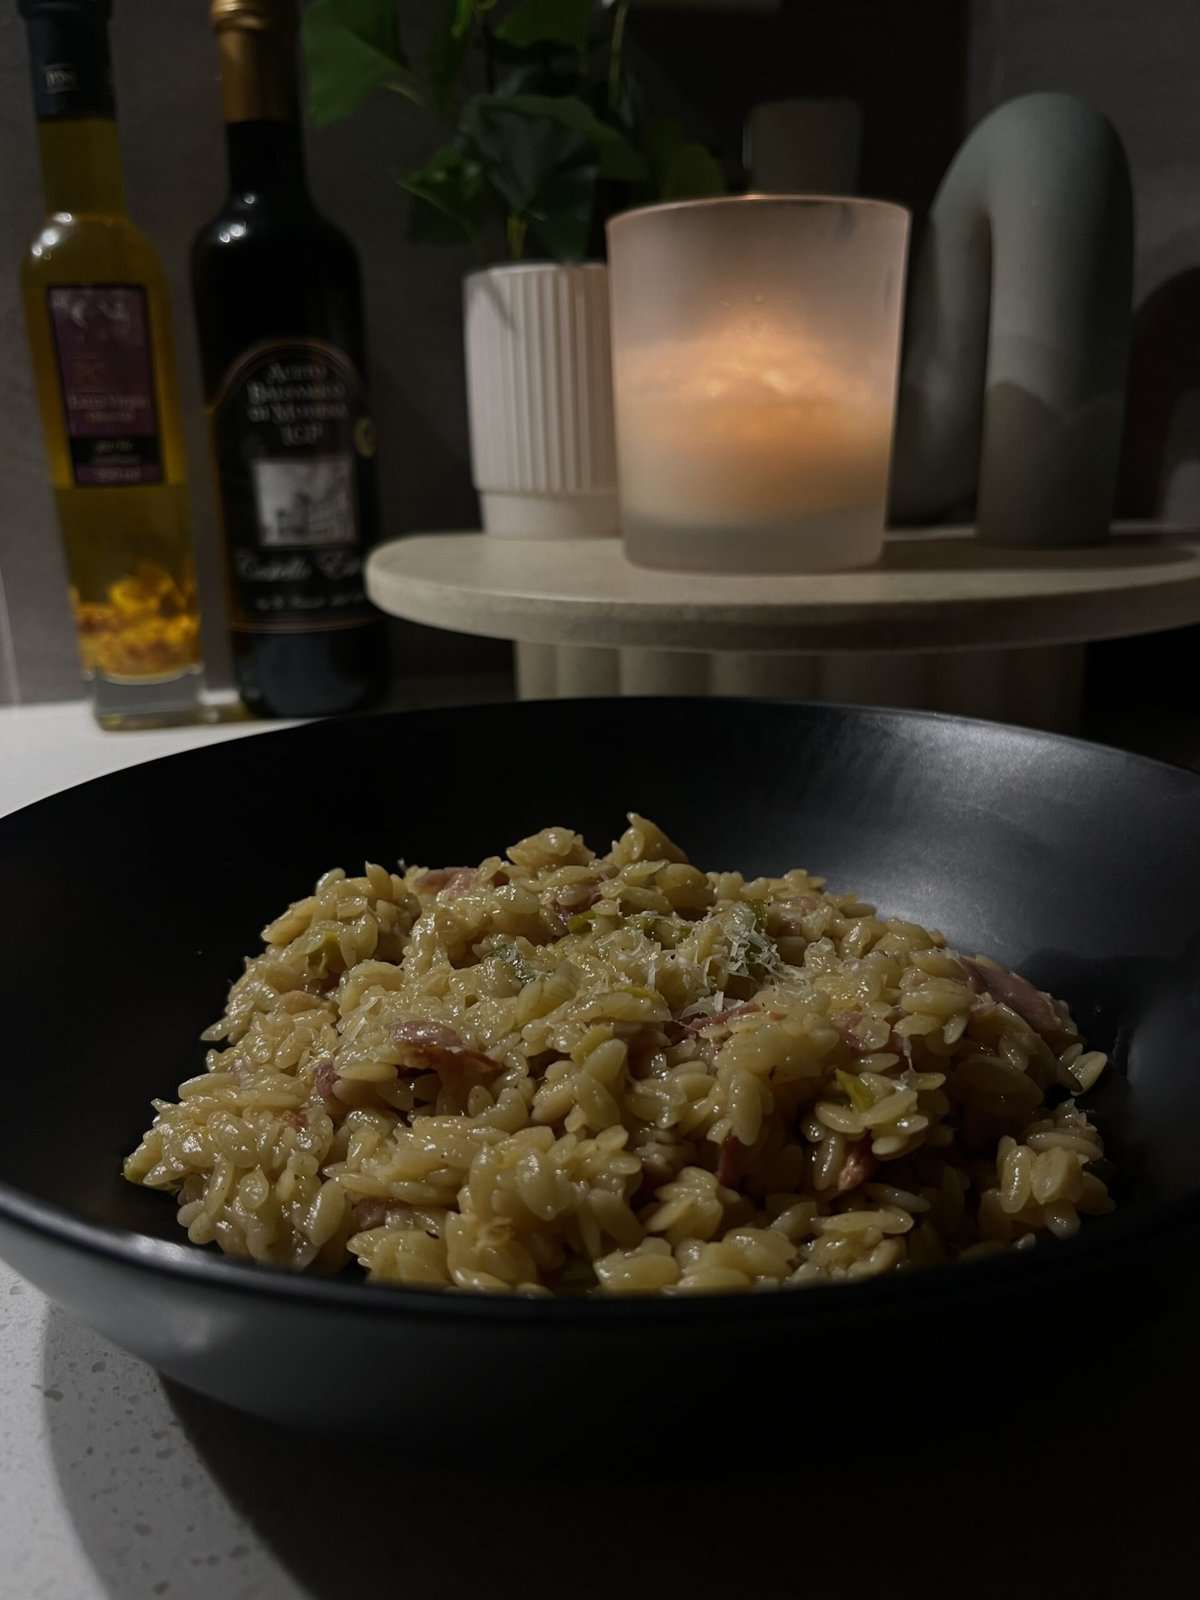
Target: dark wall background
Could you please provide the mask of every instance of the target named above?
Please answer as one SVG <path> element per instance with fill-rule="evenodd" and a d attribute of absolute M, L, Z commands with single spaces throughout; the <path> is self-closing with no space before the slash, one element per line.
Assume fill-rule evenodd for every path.
<path fill-rule="evenodd" d="M 636 11 L 632 34 L 649 58 L 648 76 L 664 100 L 676 95 L 723 151 L 738 152 L 745 115 L 758 102 L 807 97 L 848 97 L 864 109 L 861 192 L 906 203 L 919 212 L 927 206 L 964 130 L 970 12 L 965 0 L 919 0 L 919 4 L 864 0 L 817 4 L 807 0 L 786 0 L 772 13 L 657 10 Z"/>
<path fill-rule="evenodd" d="M 1200 2 L 1194 0 L 1069 0 L 783 0 L 775 11 L 692 9 L 677 2 L 636 12 L 633 38 L 663 109 L 680 108 L 737 164 L 744 116 L 758 100 L 849 95 L 864 108 L 862 190 L 925 208 L 965 129 L 1001 100 L 1036 88 L 1078 91 L 1112 117 L 1129 150 L 1137 197 L 1139 330 L 1122 495 L 1123 510 L 1200 523 L 1200 93 Z M 408 245 L 391 175 L 426 153 L 426 131 L 389 96 L 381 96 L 350 122 L 309 136 L 312 183 L 321 204 L 356 239 L 365 270 L 387 534 L 474 525 L 477 512 L 468 473 L 459 304 L 466 254 Z M 187 252 L 192 232 L 223 192 L 223 157 L 216 68 L 205 0 L 117 0 L 113 37 L 119 113 L 131 210 L 160 246 L 171 278 L 191 459 L 197 543 L 205 595 L 208 657 L 221 671 L 226 658 L 211 494 L 187 283 Z M 42 212 L 22 28 L 10 4 L 0 9 L 0 351 L 6 381 L 0 388 L 0 700 L 56 698 L 78 693 L 73 640 L 16 295 L 16 267 Z M 448 672 L 504 662 L 504 648 L 418 629 L 396 629 L 397 664 L 406 672 Z M 430 0 L 405 0 L 406 27 L 431 16 Z"/>

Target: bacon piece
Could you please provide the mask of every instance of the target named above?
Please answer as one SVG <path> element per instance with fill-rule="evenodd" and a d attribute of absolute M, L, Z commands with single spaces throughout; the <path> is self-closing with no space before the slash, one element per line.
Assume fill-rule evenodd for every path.
<path fill-rule="evenodd" d="M 463 866 L 431 870 L 423 875 L 414 882 L 418 892 L 434 894 L 445 891 L 452 897 L 466 893 L 476 885 L 477 869 Z"/>
<path fill-rule="evenodd" d="M 695 1035 L 717 1026 L 726 1024 L 739 1017 L 760 1011 L 761 1007 L 755 1002 L 746 1002 L 710 1016 L 700 1016 L 687 1020 L 679 1019 L 679 1025 L 687 1035 Z"/>
<path fill-rule="evenodd" d="M 502 1070 L 501 1064 L 486 1055 L 467 1046 L 454 1030 L 440 1023 L 407 1019 L 392 1028 L 392 1040 L 405 1048 L 405 1060 L 401 1070 L 434 1071 L 446 1081 L 448 1077 L 469 1068 L 486 1073 L 493 1073 Z"/>
<path fill-rule="evenodd" d="M 381 1226 L 386 1220 L 387 1203 L 379 1198 L 367 1198 L 356 1203 L 352 1209 L 355 1224 L 360 1230 L 365 1231 Z"/>
<path fill-rule="evenodd" d="M 313 1086 L 322 1101 L 331 1109 L 338 1104 L 334 1091 L 337 1078 L 336 1067 L 331 1059 L 325 1058 L 318 1063 L 314 1071 Z"/>
<path fill-rule="evenodd" d="M 829 1022 L 835 1027 L 846 1046 L 855 1054 L 864 1055 L 873 1053 L 878 1047 L 864 1040 L 861 1036 L 859 1030 L 865 1019 L 862 1012 L 857 1010 L 831 1013 Z"/>
<path fill-rule="evenodd" d="M 868 1141 L 864 1139 L 850 1146 L 835 1186 L 836 1192 L 843 1193 L 852 1190 L 867 1181 L 876 1169 L 877 1162 L 870 1149 Z"/>
<path fill-rule="evenodd" d="M 679 1043 L 685 1035 L 675 1036 L 677 1025 L 669 1021 L 660 1027 L 644 1028 L 628 1041 L 627 1067 L 632 1078 L 641 1079 L 652 1070 L 653 1058 L 674 1043 Z"/>
<path fill-rule="evenodd" d="M 742 1177 L 742 1158 L 747 1148 L 736 1136 L 731 1134 L 721 1144 L 716 1174 L 718 1183 L 727 1188 L 737 1189 Z"/>
<path fill-rule="evenodd" d="M 588 910 L 601 898 L 598 885 L 591 883 L 579 883 L 564 886 L 550 893 L 545 900 L 545 912 L 552 926 L 564 935 L 570 931 L 570 921 Z"/>
<path fill-rule="evenodd" d="M 553 893 L 547 901 L 547 907 L 564 931 L 568 931 L 568 925 L 572 917 L 580 915 L 593 907 L 600 898 L 599 885 L 588 883 L 567 885 Z"/>
<path fill-rule="evenodd" d="M 338 1124 L 347 1113 L 351 1107 L 336 1094 L 336 1086 L 339 1080 L 336 1066 L 331 1058 L 323 1058 L 315 1067 L 313 1078 L 313 1088 L 333 1121 Z"/>
<path fill-rule="evenodd" d="M 978 961 L 963 959 L 962 964 L 968 975 L 996 1000 L 1008 1006 L 1048 1043 L 1054 1044 L 1070 1036 L 1071 1032 L 1052 998 L 1047 994 L 1038 990 L 1025 978 L 1000 966 L 994 966 Z"/>
<path fill-rule="evenodd" d="M 464 1048 L 461 1037 L 452 1029 L 445 1025 L 434 1022 L 418 1020 L 406 1020 L 398 1023 L 392 1028 L 392 1037 L 395 1043 L 453 1050 Z"/>

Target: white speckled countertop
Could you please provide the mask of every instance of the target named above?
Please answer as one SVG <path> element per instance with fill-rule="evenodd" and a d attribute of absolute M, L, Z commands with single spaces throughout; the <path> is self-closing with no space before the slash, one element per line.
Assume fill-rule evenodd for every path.
<path fill-rule="evenodd" d="M 946 1392 L 936 1350 L 889 1349 L 881 1329 L 878 1426 L 841 1444 L 806 1431 L 802 1404 L 774 1429 L 770 1420 L 809 1383 L 847 1383 L 834 1350 L 821 1373 L 749 1371 L 731 1344 L 727 1370 L 713 1373 L 711 1459 L 681 1458 L 672 1445 L 670 1400 L 626 1441 L 631 1481 L 604 1481 L 578 1459 L 533 1482 L 493 1466 L 477 1476 L 428 1471 L 399 1438 L 384 1444 L 307 1439 L 237 1414 L 165 1381 L 66 1315 L 0 1263 L 0 1600 L 342 1600 L 361 1594 L 401 1600 L 596 1600 L 646 1593 L 695 1600 L 928 1600 L 943 1594 L 980 1600 L 1133 1600 L 1144 1593 L 1193 1593 L 1200 1554 L 1193 1441 L 1200 1429 L 1200 1384 L 1195 1353 L 1200 1297 L 1182 1283 L 1174 1304 L 1153 1302 L 1146 1333 L 1110 1348 L 1084 1325 L 1069 1349 L 1045 1349 L 1045 1366 L 1074 1375 L 1082 1352 L 1098 1347 L 1103 1362 L 1048 1403 L 1038 1393 L 1014 1413 L 990 1405 L 986 1371 L 974 1395 Z M 81 705 L 0 711 L 0 811 L 101 772 L 197 743 L 256 732 L 254 725 L 150 734 L 100 735 Z M 771 1462 L 746 1449 L 747 1422 L 764 1417 L 780 1448 Z M 1034 1322 L 1011 1327 L 1013 1339 L 1036 1347 L 1043 1337 Z M 1142 1284 L 1113 1284 L 1113 1294 L 1143 1293 Z"/>
<path fill-rule="evenodd" d="M 160 1597 L 177 1600 L 220 1594 L 236 1600 L 305 1594 L 230 1502 L 189 1438 L 162 1383 L 148 1367 L 115 1348 L 56 1308 L 0 1261 L 0 1595 L 33 1600 L 98 1600 L 102 1597 Z M 239 723 L 210 728 L 107 734 L 97 728 L 84 704 L 70 703 L 0 711 L 0 814 L 104 772 L 190 747 L 262 731 L 263 724 Z"/>

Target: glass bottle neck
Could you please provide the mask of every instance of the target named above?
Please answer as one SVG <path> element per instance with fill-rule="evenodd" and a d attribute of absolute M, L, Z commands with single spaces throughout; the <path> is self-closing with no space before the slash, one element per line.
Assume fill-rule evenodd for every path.
<path fill-rule="evenodd" d="M 65 213 L 123 215 L 127 209 L 116 124 L 110 117 L 81 117 L 41 121 L 37 127 L 46 207 L 49 214 Z"/>
<path fill-rule="evenodd" d="M 226 126 L 226 143 L 230 188 L 233 195 L 239 198 L 268 193 L 276 197 L 287 197 L 298 203 L 308 203 L 308 195 L 301 130 L 293 123 L 259 120 L 232 122 Z"/>
<path fill-rule="evenodd" d="M 301 205 L 308 201 L 296 89 L 295 38 L 287 28 L 252 28 L 229 25 L 219 28 L 217 38 L 220 61 L 230 184 L 233 195 L 243 199 L 263 193 Z"/>

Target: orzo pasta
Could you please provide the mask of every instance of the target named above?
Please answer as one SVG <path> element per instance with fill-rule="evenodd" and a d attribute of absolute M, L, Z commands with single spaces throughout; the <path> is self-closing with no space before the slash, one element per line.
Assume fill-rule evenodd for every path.
<path fill-rule="evenodd" d="M 1095 1084 L 1105 1057 L 1086 1050 L 1065 1006 L 986 958 L 955 955 L 939 933 L 893 918 L 797 869 L 769 879 L 697 870 L 656 826 L 637 815 L 606 856 L 564 827 L 550 827 L 475 867 L 333 870 L 264 931 L 265 947 L 233 985 L 203 1074 L 180 1085 L 178 1102 L 155 1101 L 155 1121 L 123 1168 L 129 1180 L 175 1192 L 189 1239 L 264 1263 L 335 1271 L 355 1261 L 377 1282 L 533 1293 L 732 1290 L 860 1278 L 1069 1235 L 1111 1202 L 1096 1170 L 1102 1140 L 1076 1099 Z"/>

